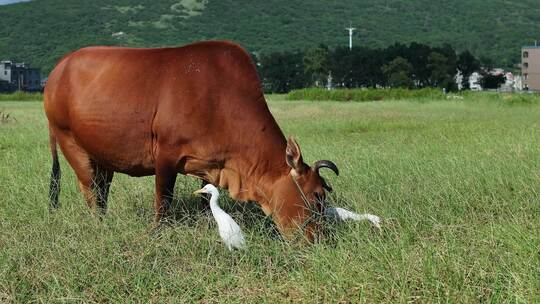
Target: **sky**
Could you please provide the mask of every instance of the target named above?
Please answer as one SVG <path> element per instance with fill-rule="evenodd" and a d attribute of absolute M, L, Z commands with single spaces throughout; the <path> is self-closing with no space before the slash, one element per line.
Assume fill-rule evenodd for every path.
<path fill-rule="evenodd" d="M 0 0 L 0 5 L 5 5 L 15 3 L 22 2 L 26 2 L 31 0 Z"/>

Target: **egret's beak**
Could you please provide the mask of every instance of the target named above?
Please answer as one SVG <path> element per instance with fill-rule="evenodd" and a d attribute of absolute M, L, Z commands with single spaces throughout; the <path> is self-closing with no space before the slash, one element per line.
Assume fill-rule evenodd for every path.
<path fill-rule="evenodd" d="M 206 193 L 202 190 L 204 189 L 200 189 L 195 191 L 191 194 L 196 195 L 200 195 Z"/>

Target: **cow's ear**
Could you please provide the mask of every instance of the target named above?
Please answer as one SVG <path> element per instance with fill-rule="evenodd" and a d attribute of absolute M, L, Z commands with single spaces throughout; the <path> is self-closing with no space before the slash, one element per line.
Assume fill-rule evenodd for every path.
<path fill-rule="evenodd" d="M 286 161 L 289 167 L 296 171 L 297 174 L 301 174 L 305 170 L 306 166 L 303 161 L 300 148 L 298 144 L 294 138 L 290 137 L 289 138 L 287 142 L 286 153 Z"/>

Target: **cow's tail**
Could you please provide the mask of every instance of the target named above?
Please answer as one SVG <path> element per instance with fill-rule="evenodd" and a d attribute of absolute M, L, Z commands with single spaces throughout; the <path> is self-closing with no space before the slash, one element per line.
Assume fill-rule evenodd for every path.
<path fill-rule="evenodd" d="M 61 174 L 59 161 L 58 157 L 57 146 L 57 140 L 56 136 L 51 128 L 49 128 L 49 135 L 50 145 L 52 160 L 52 169 L 50 182 L 49 193 L 50 204 L 49 209 L 52 211 L 59 207 L 59 201 L 58 203 L 60 188 L 60 180 Z"/>

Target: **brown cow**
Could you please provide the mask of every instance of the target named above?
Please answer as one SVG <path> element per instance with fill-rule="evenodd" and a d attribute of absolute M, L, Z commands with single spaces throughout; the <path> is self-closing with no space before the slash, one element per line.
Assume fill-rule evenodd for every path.
<path fill-rule="evenodd" d="M 64 57 L 50 75 L 45 91 L 44 107 L 49 123 L 53 168 L 51 179 L 51 207 L 57 207 L 60 172 L 56 147 L 58 142 L 65 157 L 77 175 L 80 189 L 91 208 L 106 212 L 108 190 L 115 171 L 134 176 L 155 175 L 155 223 L 159 222 L 170 203 L 177 173 L 191 175 L 228 190 L 233 199 L 258 202 L 267 215 L 271 215 L 283 235 L 288 236 L 299 226 L 305 227 L 306 235 L 311 239 L 318 227 L 312 223 L 306 224 L 315 209 L 322 212 L 325 190 L 332 190 L 319 174 L 319 168 L 328 167 L 338 174 L 336 166 L 328 161 L 318 161 L 311 167 L 305 164 L 298 144 L 292 138 L 287 141 L 270 112 L 265 100 L 257 72 L 248 54 L 239 46 L 230 42 L 210 41 L 174 48 L 137 49 L 113 47 L 94 47 L 84 48 Z"/>

